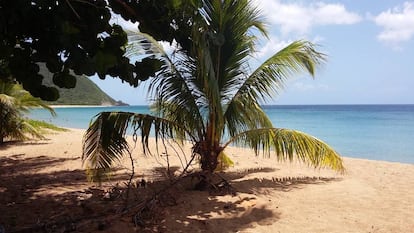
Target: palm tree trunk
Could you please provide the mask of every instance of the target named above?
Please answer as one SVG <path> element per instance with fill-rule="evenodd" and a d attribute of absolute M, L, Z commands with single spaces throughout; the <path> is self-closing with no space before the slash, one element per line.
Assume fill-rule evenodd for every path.
<path fill-rule="evenodd" d="M 195 190 L 203 191 L 208 190 L 213 186 L 212 183 L 212 177 L 215 170 L 218 164 L 217 157 L 218 157 L 218 153 L 214 153 L 216 152 L 210 150 L 206 151 L 202 152 L 204 153 L 199 153 L 201 157 L 200 161 L 202 170 L 200 173 L 199 178 L 199 182 L 194 186 Z"/>
<path fill-rule="evenodd" d="M 3 144 L 4 142 L 4 131 L 5 131 L 3 127 L 4 127 L 3 120 L 4 122 L 5 116 L 4 109 L 1 103 L 0 105 L 0 144 Z"/>
<path fill-rule="evenodd" d="M 223 148 L 218 145 L 218 143 L 212 143 L 208 141 L 203 141 L 196 143 L 196 144 L 193 152 L 200 155 L 201 159 L 200 160 L 201 168 L 203 172 L 213 173 L 217 167 L 218 163 L 218 156 L 223 149 Z"/>
<path fill-rule="evenodd" d="M 218 153 L 214 151 L 208 151 L 201 155 L 201 169 L 206 172 L 213 173 L 217 167 L 218 163 Z"/>

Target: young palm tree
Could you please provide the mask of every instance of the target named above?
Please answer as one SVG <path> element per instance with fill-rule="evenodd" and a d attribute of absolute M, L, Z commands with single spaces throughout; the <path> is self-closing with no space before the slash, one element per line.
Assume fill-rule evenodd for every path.
<path fill-rule="evenodd" d="M 172 55 L 168 56 L 154 46 L 150 48 L 164 63 L 161 70 L 149 81 L 148 90 L 149 95 L 154 101 L 152 105 L 153 115 L 125 112 L 103 112 L 97 115 L 84 136 L 83 159 L 89 168 L 103 170 L 109 168 L 113 161 L 121 157 L 128 147 L 124 138 L 127 128 L 132 126 L 134 132 L 141 136 L 144 151 L 148 153 L 148 140 L 151 130 L 156 138 L 173 138 L 177 140 L 189 140 L 193 142 L 193 154 L 199 156 L 202 170 L 209 173 L 214 172 L 221 158 L 225 158 L 224 149 L 231 144 L 247 146 L 268 155 L 273 151 L 278 160 L 292 160 L 295 156 L 301 160 L 316 167 L 328 167 L 340 171 L 344 169 L 340 156 L 330 147 L 322 141 L 298 131 L 274 127 L 260 105 L 273 96 L 284 86 L 285 81 L 294 75 L 306 72 L 314 76 L 316 67 L 324 61 L 325 56 L 317 51 L 312 43 L 305 41 L 295 41 L 269 58 L 255 70 L 250 70 L 249 61 L 255 53 L 255 45 L 257 41 L 257 32 L 267 35 L 258 10 L 251 5 L 248 0 L 234 0 L 230 1 L 214 0 L 205 0 L 191 19 L 192 33 L 188 36 L 191 40 L 191 45 L 187 47 L 180 47 Z"/>
<path fill-rule="evenodd" d="M 29 121 L 23 117 L 23 114 L 28 112 L 31 108 L 38 107 L 44 108 L 50 111 L 52 115 L 55 115 L 54 110 L 44 103 L 41 99 L 33 97 L 30 93 L 24 90 L 20 85 L 10 82 L 5 82 L 0 80 L 0 144 L 3 143 L 6 138 L 10 139 L 23 140 L 28 139 L 28 134 L 35 138 L 43 138 L 42 134 L 39 130 L 37 126 L 33 125 L 33 121 Z"/>

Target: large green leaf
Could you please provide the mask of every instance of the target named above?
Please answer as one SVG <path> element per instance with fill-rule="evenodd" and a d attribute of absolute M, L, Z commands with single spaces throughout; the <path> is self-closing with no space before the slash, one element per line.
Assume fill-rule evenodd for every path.
<path fill-rule="evenodd" d="M 256 153 L 262 152 L 265 156 L 269 156 L 273 153 L 279 161 L 293 161 L 295 157 L 300 161 L 315 167 L 328 167 L 337 171 L 344 171 L 342 160 L 339 154 L 327 144 L 320 140 L 312 136 L 299 131 L 286 129 L 274 128 L 263 128 L 246 131 L 234 137 L 225 144 L 225 148 L 232 143 L 253 148 Z"/>

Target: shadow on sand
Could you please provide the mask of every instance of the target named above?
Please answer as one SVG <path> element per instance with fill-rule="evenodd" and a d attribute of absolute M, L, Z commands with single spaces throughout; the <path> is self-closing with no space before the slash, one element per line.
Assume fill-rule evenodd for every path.
<path fill-rule="evenodd" d="M 12 156 L 0 158 L 0 226 L 4 227 L 7 232 L 237 232 L 247 228 L 254 224 L 270 224 L 280 218 L 280 213 L 275 210 L 269 209 L 264 205 L 255 205 L 255 195 L 271 190 L 285 192 L 310 185 L 318 185 L 336 180 L 329 178 L 294 177 L 282 177 L 267 179 L 248 178 L 250 174 L 274 172 L 277 176 L 277 171 L 271 168 L 251 169 L 241 172 L 230 172 L 222 173 L 221 177 L 227 179 L 236 192 L 236 196 L 228 193 L 210 193 L 206 191 L 196 191 L 191 189 L 196 181 L 191 178 L 185 178 L 170 188 L 160 192 L 172 183 L 165 174 L 172 174 L 178 168 L 170 168 L 169 173 L 162 167 L 154 168 L 151 173 L 155 179 L 150 183 L 143 184 L 140 176 L 135 177 L 128 201 L 129 207 L 125 210 L 125 189 L 112 185 L 116 183 L 123 185 L 127 182 L 129 174 L 111 176 L 111 183 L 107 183 L 102 187 L 96 187 L 86 181 L 85 171 L 80 169 L 74 170 L 63 170 L 47 173 L 37 172 L 43 168 L 56 165 L 80 158 L 57 158 L 42 156 L 31 158 L 26 158 L 22 155 L 17 154 Z M 151 199 L 157 193 L 157 199 Z"/>
<path fill-rule="evenodd" d="M 226 189 L 217 191 L 213 190 L 209 192 L 205 191 L 198 191 L 192 190 L 196 181 L 191 180 L 182 182 L 178 185 L 177 189 L 186 191 L 180 192 L 175 197 L 170 194 L 170 198 L 175 198 L 176 205 L 168 207 L 163 220 L 151 231 L 146 229 L 151 232 L 240 232 L 254 225 L 270 225 L 279 220 L 281 213 L 274 209 L 270 209 L 266 207 L 266 203 L 259 203 L 256 194 L 265 194 L 271 191 L 289 192 L 294 189 L 299 189 L 304 188 L 308 185 L 322 185 L 328 182 L 336 181 L 341 179 L 335 178 L 313 177 L 274 177 L 270 179 L 247 178 L 251 175 L 257 173 L 273 173 L 277 174 L 276 170 L 272 168 L 257 168 L 239 172 L 227 172 L 219 174 L 219 179 L 223 178 L 228 181 L 230 190 Z"/>

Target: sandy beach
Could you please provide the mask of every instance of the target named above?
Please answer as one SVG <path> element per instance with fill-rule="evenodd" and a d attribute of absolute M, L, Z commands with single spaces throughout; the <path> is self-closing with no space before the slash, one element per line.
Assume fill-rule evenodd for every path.
<path fill-rule="evenodd" d="M 83 130 L 72 129 L 68 131 L 47 136 L 49 140 L 18 143 L 9 143 L 0 148 L 0 225 L 8 232 L 76 232 L 290 232 L 414 232 L 414 165 L 349 158 L 343 158 L 347 171 L 343 175 L 327 170 L 317 170 L 298 163 L 281 163 L 272 158 L 255 157 L 250 150 L 238 148 L 229 148 L 228 153 L 236 165 L 220 175 L 231 183 L 232 192 L 222 193 L 212 193 L 192 190 L 193 178 L 174 184 L 156 204 L 151 205 L 153 215 L 149 218 L 153 224 L 143 224 L 139 221 L 145 217 L 137 214 L 139 207 L 130 202 L 130 210 L 122 212 L 122 195 L 112 195 L 120 192 L 117 187 L 122 187 L 128 179 L 129 160 L 122 161 L 109 181 L 99 187 L 87 182 L 84 168 L 80 159 Z M 169 155 L 170 172 L 167 172 L 167 160 L 165 155 L 158 157 L 145 157 L 138 147 L 133 152 L 135 163 L 135 177 L 132 183 L 137 184 L 144 178 L 147 185 L 143 187 L 135 187 L 130 193 L 130 198 L 138 203 L 171 183 L 167 177 L 179 174 L 185 159 L 181 156 L 181 161 L 175 156 Z M 198 169 L 196 164 L 189 169 Z"/>

